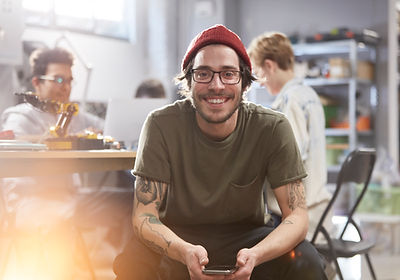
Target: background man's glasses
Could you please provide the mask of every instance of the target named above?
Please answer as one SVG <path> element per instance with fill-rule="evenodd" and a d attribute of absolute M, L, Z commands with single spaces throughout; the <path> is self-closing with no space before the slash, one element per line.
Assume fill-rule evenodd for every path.
<path fill-rule="evenodd" d="M 40 78 L 38 79 L 51 81 L 61 86 L 65 84 L 72 85 L 73 81 L 73 79 L 72 78 L 68 79 L 58 76 L 55 76 L 43 75 L 39 77 Z"/>
<path fill-rule="evenodd" d="M 220 79 L 223 84 L 233 85 L 239 83 L 241 79 L 242 73 L 243 72 L 235 70 L 213 71 L 209 69 L 193 69 L 191 70 L 194 82 L 203 83 L 209 83 L 213 80 L 214 76 L 216 73 L 218 74 Z"/>

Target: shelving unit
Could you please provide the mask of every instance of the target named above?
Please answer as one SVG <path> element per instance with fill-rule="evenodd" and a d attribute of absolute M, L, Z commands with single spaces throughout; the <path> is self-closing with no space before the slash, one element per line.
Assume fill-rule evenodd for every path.
<path fill-rule="evenodd" d="M 293 47 L 296 59 L 304 61 L 313 60 L 329 60 L 329 58 L 338 57 L 348 59 L 350 68 L 350 73 L 349 77 L 341 78 L 326 78 L 322 77 L 312 78 L 306 78 L 304 82 L 315 89 L 319 93 L 329 88 L 337 89 L 338 92 L 343 92 L 345 96 L 345 103 L 340 105 L 347 111 L 348 117 L 348 128 L 327 128 L 325 135 L 331 137 L 347 137 L 347 143 L 328 144 L 326 149 L 352 150 L 360 146 L 374 146 L 375 144 L 371 144 L 371 140 L 374 136 L 373 125 L 371 130 L 363 131 L 357 131 L 357 108 L 360 96 L 367 99 L 370 113 L 370 120 L 372 122 L 377 103 L 378 97 L 374 81 L 357 78 L 358 62 L 362 60 L 372 62 L 374 65 L 376 61 L 376 51 L 375 46 L 366 44 L 352 39 L 347 40 L 343 40 L 323 42 L 295 44 Z M 333 166 L 328 166 L 328 171 L 333 172 L 337 172 L 340 168 L 337 165 Z M 333 94 L 328 96 L 334 99 L 338 97 Z M 365 143 L 365 138 L 368 138 L 370 143 Z"/>

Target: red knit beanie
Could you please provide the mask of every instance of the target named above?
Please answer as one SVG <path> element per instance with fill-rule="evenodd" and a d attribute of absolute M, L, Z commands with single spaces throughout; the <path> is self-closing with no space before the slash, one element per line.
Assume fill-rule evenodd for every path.
<path fill-rule="evenodd" d="M 214 44 L 221 44 L 226 45 L 234 49 L 239 56 L 250 69 L 250 72 L 252 68 L 250 59 L 242 42 L 238 35 L 233 32 L 222 25 L 218 24 L 211 27 L 199 33 L 191 42 L 187 50 L 182 62 L 182 70 L 187 66 L 189 62 L 196 54 L 200 49 L 207 45 Z"/>

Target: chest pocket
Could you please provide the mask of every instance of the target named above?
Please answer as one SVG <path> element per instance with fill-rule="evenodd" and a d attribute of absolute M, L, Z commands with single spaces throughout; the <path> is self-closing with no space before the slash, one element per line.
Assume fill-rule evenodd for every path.
<path fill-rule="evenodd" d="M 262 213 L 263 206 L 262 197 L 262 180 L 257 176 L 256 176 L 244 184 L 240 184 L 233 182 L 230 183 L 228 189 L 226 193 L 226 198 L 223 203 L 223 208 L 228 222 L 238 222 L 242 221 L 251 222 L 255 222 L 259 217 Z"/>

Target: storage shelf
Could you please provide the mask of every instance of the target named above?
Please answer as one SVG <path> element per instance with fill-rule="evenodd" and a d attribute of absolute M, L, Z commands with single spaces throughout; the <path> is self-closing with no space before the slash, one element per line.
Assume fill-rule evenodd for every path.
<path fill-rule="evenodd" d="M 329 139 L 326 148 L 334 154 L 340 153 L 346 150 L 352 150 L 358 147 L 366 145 L 371 146 L 370 142 L 371 138 L 374 134 L 373 130 L 361 131 L 357 131 L 357 122 L 358 118 L 357 113 L 358 105 L 368 106 L 373 107 L 377 94 L 374 80 L 360 79 L 357 75 L 358 62 L 363 61 L 368 61 L 372 63 L 376 63 L 376 46 L 372 43 L 368 44 L 357 41 L 353 39 L 342 40 L 310 43 L 293 44 L 293 48 L 296 59 L 304 62 L 314 60 L 314 63 L 320 62 L 325 64 L 329 62 L 329 59 L 338 57 L 349 61 L 350 71 L 350 77 L 342 78 L 327 78 L 321 77 L 304 79 L 304 83 L 309 86 L 316 88 L 317 92 L 333 95 L 339 92 L 340 106 L 347 111 L 348 127 L 344 128 L 325 128 L 325 136 L 330 137 L 337 137 L 337 139 Z M 334 181 L 337 174 L 340 169 L 340 165 L 328 166 L 328 182 Z M 358 96 L 365 98 L 365 100 L 359 100 Z M 345 91 L 347 96 L 342 95 Z M 360 102 L 367 100 L 364 104 Z M 364 95 L 369 92 L 369 96 Z M 346 137 L 341 140 L 340 137 Z M 337 160 L 329 162 L 337 162 Z"/>
<path fill-rule="evenodd" d="M 343 85 L 347 85 L 354 79 L 348 78 L 308 78 L 304 79 L 304 84 L 311 86 L 326 86 Z M 365 85 L 367 86 L 372 85 L 372 82 L 368 80 L 362 79 L 355 79 L 356 83 L 360 85 Z"/>
<path fill-rule="evenodd" d="M 325 135 L 328 136 L 348 136 L 350 132 L 349 129 L 342 129 L 330 128 L 326 128 L 325 131 Z"/>
<path fill-rule="evenodd" d="M 330 128 L 326 128 L 325 131 L 325 135 L 328 136 L 349 136 L 350 132 L 350 130 L 348 129 Z M 357 134 L 361 136 L 372 136 L 373 134 L 372 130 L 364 130 L 362 131 L 356 131 Z"/>
<path fill-rule="evenodd" d="M 351 50 L 352 44 L 356 45 L 357 52 L 361 53 L 362 51 L 367 53 L 371 51 L 373 47 L 364 43 L 360 42 L 356 42 L 355 40 L 349 39 L 347 40 L 342 40 L 322 42 L 293 44 L 293 49 L 295 56 L 317 56 L 326 55 L 349 54 Z"/>
<path fill-rule="evenodd" d="M 326 149 L 335 150 L 345 150 L 349 149 L 349 144 L 347 143 L 334 143 L 330 144 L 326 144 Z"/>

